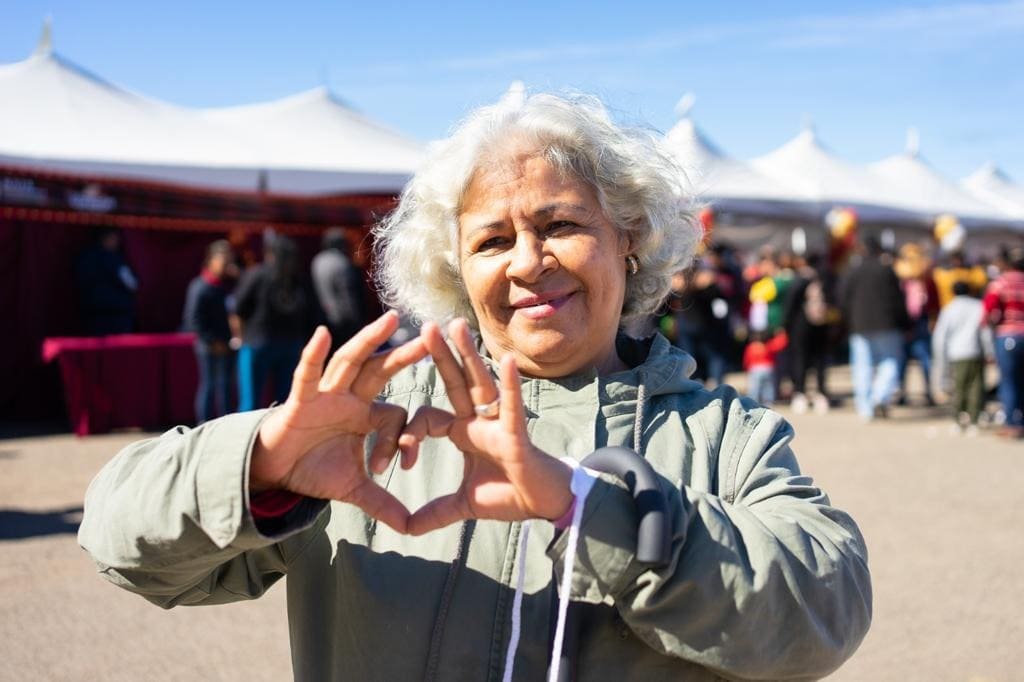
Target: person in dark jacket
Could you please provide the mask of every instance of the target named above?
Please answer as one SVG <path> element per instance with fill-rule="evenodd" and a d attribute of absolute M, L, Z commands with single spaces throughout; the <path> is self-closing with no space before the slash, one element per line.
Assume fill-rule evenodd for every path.
<path fill-rule="evenodd" d="M 196 420 L 199 424 L 233 411 L 230 390 L 234 373 L 234 354 L 230 346 L 232 335 L 228 320 L 227 299 L 229 291 L 228 282 L 228 273 L 234 262 L 233 250 L 227 240 L 218 240 L 209 245 L 200 275 L 193 279 L 187 291 L 183 317 L 183 328 L 196 334 L 195 349 L 199 378 L 195 402 Z"/>
<path fill-rule="evenodd" d="M 677 294 L 670 305 L 674 312 L 677 328 L 676 345 L 691 354 L 697 361 L 697 369 L 694 377 L 718 387 L 723 383 L 731 345 L 731 330 L 729 324 L 729 306 L 716 281 L 716 272 L 703 264 L 693 274 L 689 282 L 681 273 L 673 279 L 673 287 Z"/>
<path fill-rule="evenodd" d="M 843 299 L 843 310 L 850 334 L 850 357 L 856 410 L 861 417 L 867 421 L 888 415 L 888 409 L 898 386 L 900 364 L 903 354 L 903 333 L 910 325 L 901 286 L 892 266 L 892 258 L 885 253 L 877 239 L 870 237 L 864 241 L 865 257 L 851 272 L 846 282 Z"/>
<path fill-rule="evenodd" d="M 121 250 L 122 240 L 120 231 L 115 228 L 103 228 L 98 232 L 95 244 L 81 253 L 76 264 L 75 275 L 80 304 L 80 310 L 86 333 L 91 336 L 100 336 L 132 333 L 135 329 L 135 306 L 138 283 Z"/>
<path fill-rule="evenodd" d="M 805 260 L 800 258 L 796 271 L 796 276 L 788 291 L 784 306 L 783 325 L 789 337 L 790 351 L 790 376 L 793 384 L 792 409 L 798 413 L 806 412 L 812 401 L 808 398 L 806 388 L 806 377 L 809 370 L 815 370 L 818 394 L 813 397 L 813 405 L 816 412 L 822 413 L 828 411 L 830 403 L 827 387 L 827 374 L 830 324 L 832 320 L 833 303 L 826 276 L 822 273 L 823 257 L 813 254 Z"/>
<path fill-rule="evenodd" d="M 345 343 L 359 330 L 369 322 L 366 301 L 366 288 L 362 273 L 352 262 L 346 253 L 347 244 L 342 228 L 331 228 L 324 232 L 321 251 L 314 257 L 311 267 L 312 282 L 321 308 L 324 313 L 332 339 L 332 350 Z"/>
<path fill-rule="evenodd" d="M 235 309 L 242 342 L 238 359 L 239 393 L 239 411 L 247 411 L 260 407 L 265 383 L 270 379 L 272 386 L 272 400 L 283 403 L 290 390 L 293 369 L 298 361 L 301 349 L 320 317 L 315 297 L 303 275 L 298 259 L 298 250 L 295 242 L 286 236 L 274 235 L 267 243 L 264 263 L 251 268 L 242 276 L 235 294 Z"/>

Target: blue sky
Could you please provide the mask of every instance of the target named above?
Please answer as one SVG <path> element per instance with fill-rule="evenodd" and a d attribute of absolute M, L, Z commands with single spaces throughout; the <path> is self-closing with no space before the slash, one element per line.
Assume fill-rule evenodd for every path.
<path fill-rule="evenodd" d="M 217 106 L 267 100 L 324 84 L 363 112 L 423 141 L 440 136 L 471 107 L 494 100 L 517 78 L 532 88 L 581 90 L 598 94 L 625 119 L 666 130 L 675 123 L 674 106 L 684 92 L 696 93 L 695 120 L 722 149 L 743 159 L 770 151 L 798 132 L 805 117 L 813 121 L 824 142 L 844 158 L 867 163 L 901 150 L 910 124 L 920 129 L 922 155 L 948 176 L 959 178 L 991 159 L 1024 184 L 1024 2 L 719 2 L 554 3 L 523 0 L 485 9 L 482 3 L 314 2 L 76 2 L 20 0 L 0 4 L 0 64 L 24 59 L 34 48 L 44 16 L 53 16 L 55 50 L 119 86 L 187 106 Z"/>

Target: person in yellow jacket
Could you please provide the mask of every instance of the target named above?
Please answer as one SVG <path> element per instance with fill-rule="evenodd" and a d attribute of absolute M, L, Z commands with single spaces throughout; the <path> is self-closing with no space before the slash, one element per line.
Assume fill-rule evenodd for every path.
<path fill-rule="evenodd" d="M 948 255 L 945 263 L 937 266 L 933 269 L 933 277 L 938 296 L 940 307 L 945 307 L 955 296 L 953 288 L 957 282 L 964 282 L 968 287 L 968 291 L 971 296 L 980 297 L 988 282 L 988 277 L 983 267 L 976 265 L 969 265 L 963 253 L 955 252 Z"/>

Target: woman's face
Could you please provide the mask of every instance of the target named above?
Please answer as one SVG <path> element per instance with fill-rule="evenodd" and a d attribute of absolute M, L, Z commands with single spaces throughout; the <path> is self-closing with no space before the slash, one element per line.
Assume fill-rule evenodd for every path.
<path fill-rule="evenodd" d="M 627 244 L 602 210 L 593 188 L 570 175 L 563 176 L 542 157 L 531 155 L 507 156 L 477 172 L 468 186 L 459 218 L 459 245 L 462 276 L 487 349 L 495 359 L 512 352 L 523 374 L 549 378 L 569 375 L 592 367 L 603 373 L 623 367 L 615 352 L 615 340 L 624 298 Z"/>

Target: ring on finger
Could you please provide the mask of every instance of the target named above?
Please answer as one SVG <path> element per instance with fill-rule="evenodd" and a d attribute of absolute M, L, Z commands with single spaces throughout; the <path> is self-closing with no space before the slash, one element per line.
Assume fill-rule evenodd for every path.
<path fill-rule="evenodd" d="M 474 405 L 474 410 L 477 415 L 484 418 L 492 419 L 498 417 L 500 409 L 500 398 L 497 398 L 492 401 L 481 405 Z"/>

